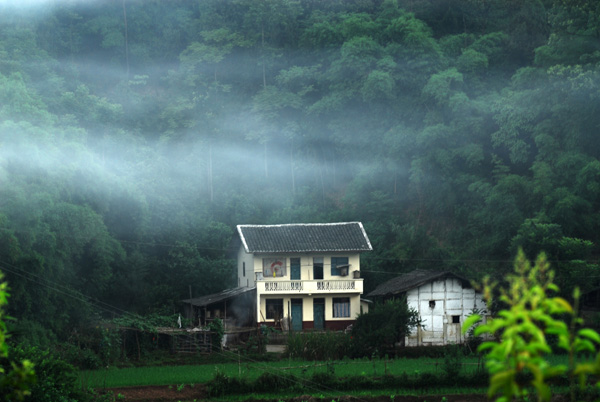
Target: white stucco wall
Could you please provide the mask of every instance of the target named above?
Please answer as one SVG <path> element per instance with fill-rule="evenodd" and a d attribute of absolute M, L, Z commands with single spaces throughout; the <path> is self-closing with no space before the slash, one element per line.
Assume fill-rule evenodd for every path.
<path fill-rule="evenodd" d="M 360 271 L 360 253 L 339 253 L 315 254 L 307 253 L 286 255 L 288 256 L 263 254 L 255 255 L 246 253 L 242 246 L 238 254 L 238 282 L 246 280 L 242 277 L 242 261 L 246 261 L 246 277 L 257 278 L 262 278 L 263 272 L 263 259 L 285 259 L 286 276 L 263 278 L 267 282 L 289 282 L 291 278 L 291 258 L 299 258 L 301 270 L 300 281 L 315 282 L 313 266 L 314 257 L 323 258 L 323 281 L 334 280 L 354 280 L 354 271 Z M 271 292 L 263 293 L 263 286 L 257 286 L 257 321 L 262 322 L 273 322 L 274 320 L 266 318 L 266 298 L 283 299 L 284 317 L 288 317 L 288 309 L 292 299 L 302 299 L 302 309 L 303 321 L 314 321 L 314 309 L 313 304 L 315 298 L 325 299 L 325 321 L 341 321 L 354 320 L 361 310 L 362 279 L 356 279 L 356 285 L 360 292 L 327 292 L 311 293 L 311 287 L 305 284 L 304 290 L 281 294 Z M 333 317 L 333 297 L 348 297 L 350 301 L 350 317 Z M 331 276 L 331 257 L 348 257 L 349 271 L 347 276 Z M 254 286 L 254 281 L 250 280 L 250 286 Z M 252 267 L 251 274 L 248 267 Z"/>
<path fill-rule="evenodd" d="M 252 287 L 255 285 L 254 260 L 253 255 L 246 252 L 243 246 L 238 249 L 237 260 L 238 286 L 243 287 Z M 245 276 L 244 273 L 244 263 L 245 265 Z"/>
<path fill-rule="evenodd" d="M 463 343 L 466 337 L 461 332 L 461 328 L 467 316 L 471 315 L 476 308 L 486 320 L 487 314 L 487 309 L 481 294 L 477 293 L 471 287 L 463 287 L 460 280 L 451 277 L 442 280 L 430 282 L 407 292 L 407 302 L 410 307 L 418 311 L 423 322 L 423 327 L 414 330 L 412 334 L 405 339 L 406 346 L 437 345 L 442 345 L 454 343 Z M 453 322 L 454 317 L 458 317 L 458 323 Z"/>
<path fill-rule="evenodd" d="M 258 313 L 262 315 L 259 322 L 274 322 L 274 319 L 266 319 L 266 299 L 283 299 L 283 318 L 287 320 L 290 316 L 291 303 L 292 299 L 302 299 L 302 320 L 310 322 L 314 320 L 314 308 L 313 304 L 315 298 L 320 298 L 324 299 L 325 305 L 325 321 L 340 321 L 355 320 L 360 313 L 361 306 L 360 295 L 326 295 L 310 296 L 302 294 L 291 296 L 286 295 L 262 297 L 259 302 L 259 308 Z M 333 298 L 348 297 L 350 300 L 350 317 L 333 317 Z"/>

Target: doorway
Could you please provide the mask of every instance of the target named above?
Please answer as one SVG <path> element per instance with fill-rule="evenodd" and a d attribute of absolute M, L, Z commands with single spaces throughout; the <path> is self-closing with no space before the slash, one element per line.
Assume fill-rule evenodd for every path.
<path fill-rule="evenodd" d="M 302 299 L 291 299 L 291 329 L 294 331 L 302 331 L 302 323 L 303 319 L 302 308 Z"/>
<path fill-rule="evenodd" d="M 314 330 L 324 330 L 325 314 L 325 302 L 323 298 L 315 298 L 313 303 L 314 307 Z"/>

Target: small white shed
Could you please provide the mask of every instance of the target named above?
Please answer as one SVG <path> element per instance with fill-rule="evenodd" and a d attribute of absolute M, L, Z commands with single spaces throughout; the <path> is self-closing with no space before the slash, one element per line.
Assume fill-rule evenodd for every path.
<path fill-rule="evenodd" d="M 416 270 L 392 279 L 380 285 L 366 296 L 375 299 L 394 299 L 406 297 L 407 305 L 418 312 L 423 322 L 422 326 L 418 328 L 405 339 L 405 346 L 421 346 L 455 344 L 467 341 L 461 332 L 461 327 L 466 317 L 476 312 L 484 317 L 484 323 L 489 318 L 487 308 L 481 294 L 474 290 L 467 279 L 448 271 Z"/>

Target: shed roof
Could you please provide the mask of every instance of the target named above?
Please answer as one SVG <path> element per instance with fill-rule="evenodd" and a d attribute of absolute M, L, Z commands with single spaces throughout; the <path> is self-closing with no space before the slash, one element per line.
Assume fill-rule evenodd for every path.
<path fill-rule="evenodd" d="M 227 289 L 218 293 L 213 294 L 195 298 L 182 300 L 181 302 L 186 303 L 199 307 L 206 306 L 226 300 L 231 299 L 246 293 L 251 292 L 256 290 L 256 287 L 239 287 L 231 289 Z"/>
<path fill-rule="evenodd" d="M 452 276 L 464 282 L 469 283 L 469 280 L 461 276 L 449 271 L 441 271 L 417 269 L 408 273 L 403 274 L 379 285 L 376 289 L 369 293 L 366 297 L 387 297 L 400 294 L 434 280 L 442 279 L 448 276 Z"/>
<path fill-rule="evenodd" d="M 266 225 L 238 225 L 237 229 L 241 240 L 246 252 L 253 253 L 312 252 L 331 252 L 339 251 L 343 252 L 352 251 L 359 252 L 372 250 L 371 244 L 361 222 L 343 222 L 341 223 L 320 223 L 298 224 Z"/>

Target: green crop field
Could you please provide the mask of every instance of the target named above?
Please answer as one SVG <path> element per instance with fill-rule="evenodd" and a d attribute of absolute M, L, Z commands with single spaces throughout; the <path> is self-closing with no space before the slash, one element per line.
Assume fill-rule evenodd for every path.
<path fill-rule="evenodd" d="M 310 362 L 299 360 L 283 360 L 275 362 L 260 362 L 242 359 L 238 362 L 219 364 L 144 367 L 128 368 L 111 368 L 98 370 L 80 371 L 80 379 L 84 385 L 95 387 L 116 387 L 149 385 L 190 384 L 203 383 L 209 381 L 217 371 L 231 377 L 241 377 L 251 380 L 255 379 L 265 372 L 279 372 L 284 371 L 294 376 L 307 377 L 317 372 L 332 372 L 339 377 L 355 375 L 376 376 L 387 375 L 415 374 L 427 372 L 438 373 L 444 370 L 443 359 L 424 358 L 416 359 L 368 360 L 342 360 L 329 363 L 321 362 Z M 464 371 L 474 371 L 478 363 L 477 358 L 465 358 L 462 362 Z"/>
<path fill-rule="evenodd" d="M 83 385 L 95 388 L 107 388 L 133 386 L 191 384 L 206 383 L 214 377 L 215 373 L 220 372 L 230 377 L 238 377 L 250 380 L 254 380 L 264 373 L 284 372 L 299 377 L 306 378 L 316 373 L 329 372 L 341 377 L 361 375 L 371 377 L 381 376 L 385 374 L 397 376 L 405 373 L 409 375 L 420 374 L 428 372 L 438 374 L 443 373 L 445 369 L 443 358 L 394 359 L 356 360 L 341 360 L 328 363 L 286 359 L 273 362 L 260 362 L 241 357 L 237 362 L 213 364 L 119 368 L 110 368 L 98 370 L 85 370 L 80 372 L 79 377 Z M 465 374 L 476 370 L 481 362 L 475 357 L 466 357 L 461 360 L 461 372 Z M 554 363 L 566 362 L 566 356 L 550 356 Z"/>

